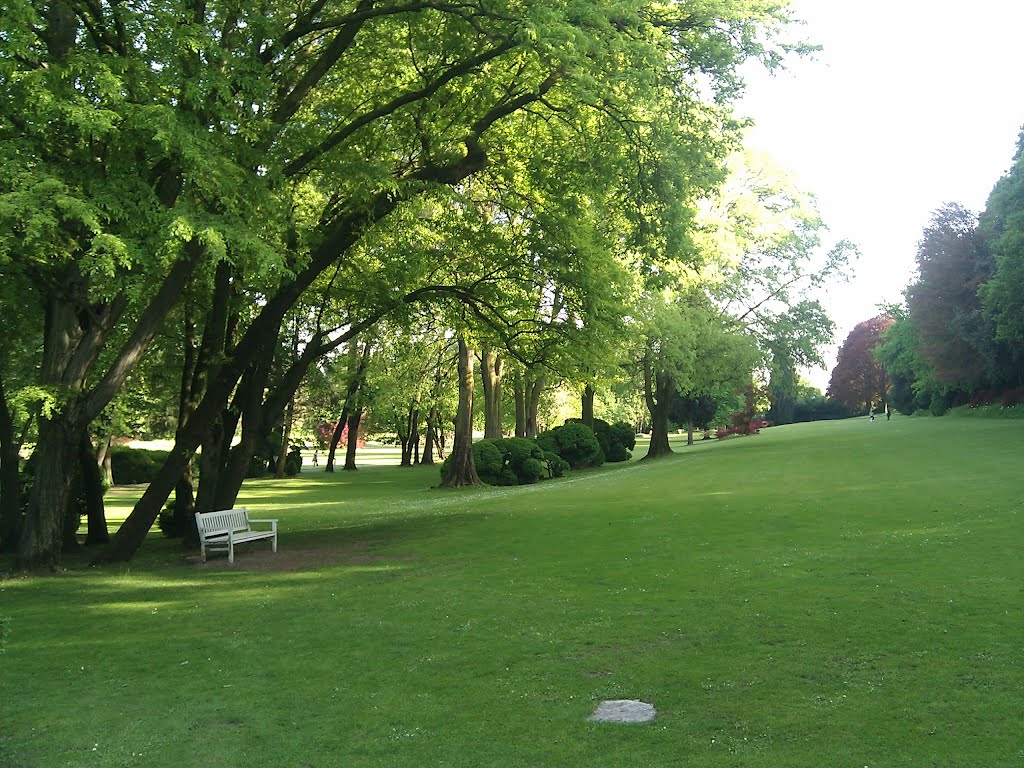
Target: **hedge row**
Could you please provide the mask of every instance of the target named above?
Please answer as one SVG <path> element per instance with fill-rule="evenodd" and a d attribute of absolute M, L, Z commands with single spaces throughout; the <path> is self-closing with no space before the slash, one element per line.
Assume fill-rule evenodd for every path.
<path fill-rule="evenodd" d="M 631 427 L 625 423 L 612 425 L 595 419 L 596 432 L 577 420 L 571 420 L 564 425 L 539 434 L 535 440 L 520 438 L 484 439 L 473 443 L 473 456 L 477 474 L 485 484 L 504 486 L 534 483 L 545 477 L 559 477 L 568 469 L 598 466 L 606 461 L 624 461 L 630 458 L 630 451 L 635 445 L 635 435 Z M 445 460 L 440 470 L 442 478 L 447 474 L 451 456 Z"/>

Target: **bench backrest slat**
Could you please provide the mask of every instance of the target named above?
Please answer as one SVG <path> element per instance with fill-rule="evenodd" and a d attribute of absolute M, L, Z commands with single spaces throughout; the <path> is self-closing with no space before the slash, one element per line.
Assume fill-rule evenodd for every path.
<path fill-rule="evenodd" d="M 228 510 L 200 513 L 196 513 L 196 521 L 200 535 L 205 535 L 250 530 L 250 525 L 245 507 Z"/>

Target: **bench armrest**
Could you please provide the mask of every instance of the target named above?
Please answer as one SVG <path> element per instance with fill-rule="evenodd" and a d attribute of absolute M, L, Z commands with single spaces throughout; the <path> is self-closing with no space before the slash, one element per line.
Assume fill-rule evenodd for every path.
<path fill-rule="evenodd" d="M 278 519 L 259 519 L 249 518 L 249 523 L 271 523 L 276 530 Z"/>

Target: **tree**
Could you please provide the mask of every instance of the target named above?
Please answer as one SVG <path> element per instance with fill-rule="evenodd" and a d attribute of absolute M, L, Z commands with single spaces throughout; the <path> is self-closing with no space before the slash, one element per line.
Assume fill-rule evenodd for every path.
<path fill-rule="evenodd" d="M 1017 148 L 1010 171 L 995 183 L 979 222 L 980 233 L 993 257 L 992 274 L 980 291 L 986 312 L 994 327 L 996 341 L 1000 346 L 994 379 L 1010 386 L 1024 385 L 1024 280 L 1024 130 L 1018 137 Z"/>
<path fill-rule="evenodd" d="M 730 160 L 730 175 L 703 211 L 702 248 L 715 255 L 706 265 L 717 301 L 755 337 L 769 368 L 772 406 L 769 418 L 780 424 L 791 422 L 799 368 L 823 364 L 822 351 L 834 338 L 834 324 L 814 294 L 830 280 L 845 280 L 848 265 L 857 255 L 857 249 L 847 241 L 840 241 L 824 253 L 821 238 L 825 228 L 812 197 L 798 189 L 789 176 L 762 157 L 737 153 Z"/>
<path fill-rule="evenodd" d="M 213 284 L 221 262 L 261 300 L 242 316 L 180 430 L 171 457 L 101 559 L 126 559 L 135 551 L 194 452 L 224 412 L 238 384 L 253 399 L 287 314 L 322 276 L 356 292 L 365 273 L 352 251 L 390 217 L 439 187 L 454 187 L 490 166 L 522 164 L 530 174 L 556 158 L 549 143 L 528 147 L 529 129 L 561 121 L 579 134 L 615 140 L 599 148 L 609 157 L 629 157 L 639 169 L 630 214 L 673 222 L 653 239 L 670 243 L 689 217 L 671 215 L 688 204 L 675 185 L 713 162 L 730 119 L 725 104 L 737 89 L 736 65 L 750 57 L 775 60 L 766 42 L 788 18 L 781 6 L 756 2 L 598 7 L 572 2 L 417 4 L 363 0 L 344 6 L 277 1 L 250 8 L 222 2 L 117 5 L 54 2 L 44 17 L 26 0 L 15 0 L 3 18 L 0 192 L 0 255 L 40 287 L 48 322 L 38 384 L 54 394 L 56 407 L 38 421 L 40 481 L 34 486 L 19 557 L 22 566 L 53 565 L 60 558 L 59 526 L 78 437 L 116 395 L 189 283 Z M 353 336 L 412 299 L 402 272 L 386 272 L 399 278 L 342 332 Z M 312 346 L 330 346 L 322 336 Z"/>
<path fill-rule="evenodd" d="M 832 372 L 829 385 L 826 394 L 854 412 L 865 413 L 887 400 L 890 384 L 885 369 L 876 357 L 874 350 L 880 345 L 883 331 L 893 322 L 887 315 L 879 315 L 869 320 L 861 322 L 850 332 L 839 351 L 836 365 Z"/>
<path fill-rule="evenodd" d="M 882 333 L 881 342 L 874 351 L 876 357 L 884 367 L 891 383 L 889 404 L 907 416 L 918 410 L 929 408 L 934 399 L 945 399 L 950 389 L 938 381 L 931 366 L 921 355 L 917 327 L 904 306 L 886 307 L 886 314 L 894 320 Z"/>
<path fill-rule="evenodd" d="M 692 289 L 668 301 L 659 296 L 649 302 L 645 322 L 640 361 L 644 394 L 651 420 L 651 439 L 645 460 L 659 458 L 673 453 L 668 440 L 669 409 L 680 393 L 690 396 L 706 395 L 714 388 L 730 385 L 737 390 L 749 381 L 758 355 L 752 339 L 731 319 L 719 312 L 700 291 Z"/>
<path fill-rule="evenodd" d="M 474 383 L 473 372 L 473 352 L 464 337 L 459 337 L 458 374 L 459 378 L 459 399 L 454 432 L 454 442 L 449 459 L 450 463 L 449 468 L 440 485 L 441 488 L 455 488 L 469 486 L 477 486 L 482 484 L 475 468 L 472 447 L 472 424 Z"/>
<path fill-rule="evenodd" d="M 918 277 L 907 289 L 907 306 L 917 332 L 920 355 L 931 367 L 938 382 L 948 387 L 973 388 L 982 384 L 991 368 L 992 344 L 995 334 L 984 314 L 978 292 L 993 271 L 992 257 L 978 231 L 976 215 L 961 206 L 948 203 L 934 213 L 919 242 L 917 255 Z"/>

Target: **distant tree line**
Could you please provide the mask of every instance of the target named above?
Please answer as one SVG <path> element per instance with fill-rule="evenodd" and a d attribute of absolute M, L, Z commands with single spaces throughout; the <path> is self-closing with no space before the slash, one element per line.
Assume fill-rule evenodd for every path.
<path fill-rule="evenodd" d="M 907 415 L 924 410 L 940 416 L 950 408 L 963 405 L 1012 407 L 1024 401 L 1024 134 L 1022 130 L 1010 170 L 997 181 L 980 216 L 956 203 L 947 203 L 934 212 L 917 246 L 917 275 L 904 290 L 905 304 L 886 308 L 884 313 L 857 326 L 844 343 L 827 392 L 848 408 L 861 412 L 885 404 Z"/>

